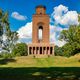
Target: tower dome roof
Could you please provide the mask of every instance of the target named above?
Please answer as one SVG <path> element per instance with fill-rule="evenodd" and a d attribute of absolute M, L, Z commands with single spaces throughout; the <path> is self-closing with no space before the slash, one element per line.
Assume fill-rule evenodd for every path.
<path fill-rule="evenodd" d="M 47 8 L 43 5 L 39 5 L 35 7 L 38 8 L 42 8 L 46 9 Z"/>

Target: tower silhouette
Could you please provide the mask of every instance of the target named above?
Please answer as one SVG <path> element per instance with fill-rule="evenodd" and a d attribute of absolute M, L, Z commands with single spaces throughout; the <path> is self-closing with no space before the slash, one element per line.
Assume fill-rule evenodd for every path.
<path fill-rule="evenodd" d="M 36 7 L 36 12 L 33 16 L 32 29 L 32 43 L 30 44 L 28 44 L 28 54 L 33 54 L 34 55 L 41 54 L 45 54 L 49 55 L 54 54 L 54 44 L 50 44 L 50 40 L 49 42 L 50 36 L 49 22 L 50 20 L 49 19 L 49 15 L 46 14 L 46 7 L 41 5 L 40 5 Z"/>

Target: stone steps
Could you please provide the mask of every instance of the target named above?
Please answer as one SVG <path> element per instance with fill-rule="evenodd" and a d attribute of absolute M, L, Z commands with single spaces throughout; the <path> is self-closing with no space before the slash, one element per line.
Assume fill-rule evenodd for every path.
<path fill-rule="evenodd" d="M 48 55 L 44 54 L 46 55 L 39 54 L 35 54 L 37 55 L 29 55 L 26 57 L 31 58 L 47 58 L 53 55 Z"/>

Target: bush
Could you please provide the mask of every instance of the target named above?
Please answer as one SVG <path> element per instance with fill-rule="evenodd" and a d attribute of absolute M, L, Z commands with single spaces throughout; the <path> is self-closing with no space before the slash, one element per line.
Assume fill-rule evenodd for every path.
<path fill-rule="evenodd" d="M 76 42 L 75 44 L 73 43 L 69 44 L 71 43 L 67 43 L 62 47 L 63 50 L 62 54 L 67 57 L 74 56 L 74 55 L 79 53 L 80 51 L 80 45 L 78 48 Z"/>
<path fill-rule="evenodd" d="M 54 48 L 54 52 L 56 56 L 62 56 L 63 54 L 63 49 L 61 47 L 55 46 Z"/>
<path fill-rule="evenodd" d="M 67 42 L 63 47 L 62 46 L 64 56 L 65 56 L 69 57 L 74 55 L 78 53 L 80 53 L 80 25 L 77 26 L 73 25 L 74 26 L 70 26 L 68 30 L 63 30 L 60 34 L 60 38 L 59 36 L 60 40 L 63 40 Z"/>
<path fill-rule="evenodd" d="M 24 56 L 28 55 L 28 54 L 27 50 L 28 52 L 27 45 L 24 43 L 19 43 L 17 44 L 16 44 L 12 52 L 14 54 L 12 55 L 19 56 Z"/>
<path fill-rule="evenodd" d="M 1 53 L 0 56 L 0 58 L 10 58 L 14 57 L 12 53 Z"/>

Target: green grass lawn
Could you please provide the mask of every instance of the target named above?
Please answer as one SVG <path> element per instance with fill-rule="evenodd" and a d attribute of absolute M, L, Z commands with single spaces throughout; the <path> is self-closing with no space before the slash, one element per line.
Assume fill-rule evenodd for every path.
<path fill-rule="evenodd" d="M 35 58 L 27 57 L 21 56 L 23 57 L 17 57 L 10 59 L 0 59 L 0 80 L 19 80 L 17 79 L 22 80 L 57 80 L 55 79 L 62 80 L 66 80 L 66 79 L 70 80 L 68 79 L 73 80 L 80 80 L 80 55 L 76 55 L 74 56 L 73 56 L 69 58 L 57 56 L 52 56 L 48 58 Z"/>

